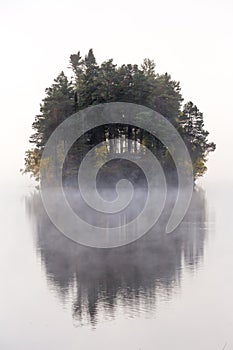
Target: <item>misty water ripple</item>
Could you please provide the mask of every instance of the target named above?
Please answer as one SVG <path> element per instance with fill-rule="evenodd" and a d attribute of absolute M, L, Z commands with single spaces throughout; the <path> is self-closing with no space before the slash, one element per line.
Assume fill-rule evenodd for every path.
<path fill-rule="evenodd" d="M 26 198 L 26 205 L 27 213 L 30 217 L 35 237 L 35 243 L 38 256 L 42 263 L 47 279 L 49 289 L 56 291 L 59 301 L 65 304 L 69 300 L 72 304 L 72 315 L 76 326 L 88 323 L 94 326 L 100 321 L 100 313 L 105 320 L 114 319 L 119 309 L 123 310 L 125 317 L 133 318 L 143 313 L 147 317 L 154 317 L 159 300 L 168 300 L 179 291 L 182 280 L 183 270 L 188 268 L 193 274 L 201 264 L 203 259 L 208 229 L 206 222 L 206 206 L 205 193 L 200 190 L 194 192 L 190 207 L 184 219 L 174 233 L 168 235 L 164 233 L 164 226 L 162 221 L 141 239 L 129 245 L 112 249 L 98 249 L 85 247 L 73 242 L 60 233 L 51 222 L 43 208 L 39 192 L 34 193 Z M 135 206 L 128 210 L 128 217 L 134 217 L 139 208 Z M 118 213 L 118 217 L 111 216 L 111 219 L 105 217 L 102 221 L 110 220 L 112 225 L 120 220 Z M 169 214 L 170 207 L 168 202 L 165 209 Z M 68 199 L 72 202 L 72 196 Z M 91 220 L 95 220 L 92 215 Z"/>

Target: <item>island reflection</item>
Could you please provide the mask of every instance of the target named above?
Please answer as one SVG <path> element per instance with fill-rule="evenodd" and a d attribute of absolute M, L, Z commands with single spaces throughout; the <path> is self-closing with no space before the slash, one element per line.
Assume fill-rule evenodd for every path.
<path fill-rule="evenodd" d="M 205 241 L 207 236 L 206 201 L 204 192 L 200 190 L 194 192 L 191 204 L 184 219 L 174 233 L 167 235 L 153 229 L 141 239 L 129 245 L 113 249 L 98 249 L 85 247 L 73 242 L 60 233 L 51 222 L 44 210 L 39 193 L 35 193 L 26 198 L 26 211 L 32 220 L 35 239 L 36 249 L 45 271 L 49 288 L 56 290 L 60 299 L 65 303 L 68 299 L 72 301 L 73 316 L 77 325 L 89 323 L 95 326 L 99 319 L 99 313 L 104 314 L 106 318 L 113 319 L 119 305 L 124 311 L 125 316 L 132 317 L 141 313 L 151 316 L 155 313 L 158 298 L 169 299 L 179 289 L 184 267 L 188 267 L 192 271 L 198 269 L 203 258 Z"/>

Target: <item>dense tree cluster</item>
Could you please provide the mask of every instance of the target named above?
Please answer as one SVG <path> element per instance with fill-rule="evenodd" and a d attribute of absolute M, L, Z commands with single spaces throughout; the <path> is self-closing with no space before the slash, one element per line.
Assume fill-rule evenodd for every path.
<path fill-rule="evenodd" d="M 83 60 L 79 52 L 70 56 L 70 67 L 74 73 L 71 82 L 62 71 L 50 88 L 46 89 L 46 96 L 41 105 L 39 114 L 32 125 L 34 132 L 30 139 L 33 146 L 26 152 L 24 173 L 31 173 L 38 181 L 41 157 L 44 147 L 50 135 L 61 122 L 74 113 L 89 106 L 109 102 L 130 102 L 146 106 L 160 113 L 168 119 L 178 130 L 187 146 L 191 156 L 195 178 L 204 174 L 206 170 L 206 162 L 208 153 L 215 150 L 215 144 L 208 142 L 208 133 L 204 128 L 203 115 L 191 101 L 182 106 L 183 99 L 179 82 L 172 80 L 170 74 L 158 74 L 155 70 L 155 62 L 146 58 L 141 66 L 129 64 L 118 66 L 111 59 L 98 65 L 91 48 Z M 165 146 L 157 139 L 148 132 L 133 125 L 107 124 L 96 128 L 90 132 L 85 134 L 74 144 L 69 153 L 64 166 L 64 172 L 65 176 L 76 172 L 84 154 L 95 145 L 106 140 L 106 147 L 98 151 L 95 157 L 107 157 L 108 153 L 134 152 L 141 154 L 140 144 L 147 146 L 159 159 L 164 168 L 171 172 L 174 166 L 171 155 L 169 155 Z"/>

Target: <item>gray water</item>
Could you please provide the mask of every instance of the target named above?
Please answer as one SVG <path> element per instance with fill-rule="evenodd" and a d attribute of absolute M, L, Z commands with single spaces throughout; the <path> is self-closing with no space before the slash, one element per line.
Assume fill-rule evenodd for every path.
<path fill-rule="evenodd" d="M 96 349 L 163 350 L 178 349 L 182 350 L 233 349 L 233 238 L 231 226 L 231 197 L 232 189 L 225 190 L 216 186 L 196 191 L 189 209 L 183 221 L 173 234 L 167 235 L 152 231 L 142 239 L 125 247 L 108 250 L 95 249 L 82 247 L 61 235 L 51 223 L 43 209 L 39 194 L 30 188 L 12 186 L 1 188 L 1 214 L 0 270 L 1 276 L 0 303 L 0 350 L 57 350 Z"/>

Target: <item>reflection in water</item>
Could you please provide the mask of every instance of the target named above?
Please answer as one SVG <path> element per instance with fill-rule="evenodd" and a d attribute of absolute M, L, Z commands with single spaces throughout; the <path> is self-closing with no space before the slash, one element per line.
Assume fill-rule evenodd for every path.
<path fill-rule="evenodd" d="M 26 199 L 27 212 L 33 220 L 36 239 L 36 247 L 42 261 L 50 287 L 57 290 L 60 297 L 65 303 L 66 298 L 71 298 L 73 307 L 73 316 L 78 325 L 89 323 L 94 325 L 98 322 L 100 312 L 107 318 L 113 318 L 119 306 L 124 311 L 124 315 L 131 317 L 143 313 L 149 316 L 153 315 L 158 297 L 169 299 L 174 291 L 179 287 L 184 267 L 189 267 L 192 271 L 197 268 L 203 256 L 205 239 L 207 234 L 206 219 L 205 196 L 201 190 L 195 192 L 189 209 L 183 221 L 173 234 L 167 235 L 162 233 L 162 228 L 159 234 L 153 230 L 141 239 L 127 246 L 113 249 L 97 249 L 84 247 L 77 244 L 60 234 L 50 221 L 43 208 L 39 194 L 36 193 Z"/>

